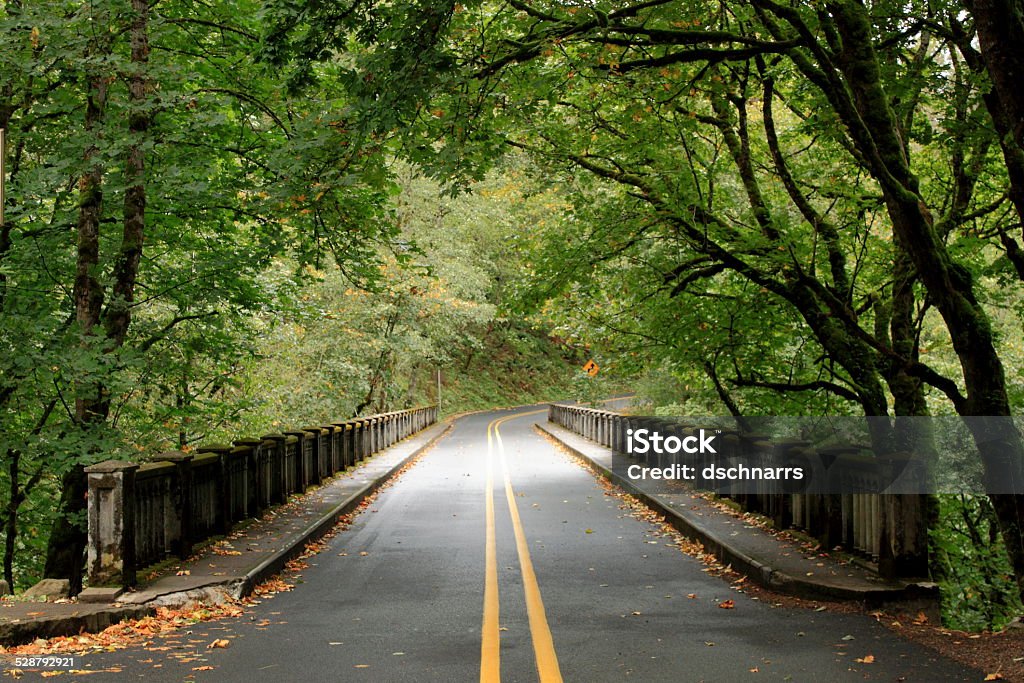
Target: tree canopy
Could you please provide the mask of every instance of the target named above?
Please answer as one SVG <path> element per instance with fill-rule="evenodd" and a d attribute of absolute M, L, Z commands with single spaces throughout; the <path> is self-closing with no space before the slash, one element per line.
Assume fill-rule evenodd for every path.
<path fill-rule="evenodd" d="M 997 418 L 974 422 L 979 467 L 990 480 L 1024 476 L 1024 444 L 1006 419 L 1020 413 L 1024 263 L 1024 99 L 1020 88 L 1024 11 L 1020 0 L 610 1 L 398 2 L 213 2 L 114 0 L 60 6 L 20 0 L 2 5 L 0 126 L 8 131 L 8 201 L 0 238 L 0 406 L 4 412 L 7 558 L 13 557 L 22 503 L 39 486 L 62 497 L 49 535 L 46 573 L 74 577 L 81 568 L 83 467 L 93 461 L 174 437 L 181 448 L 248 409 L 246 391 L 285 375 L 304 391 L 274 402 L 275 411 L 313 416 L 335 403 L 321 388 L 345 384 L 353 411 L 379 409 L 410 401 L 428 371 L 474 355 L 508 316 L 529 317 L 571 348 L 593 348 L 608 370 L 666 375 L 673 402 L 709 411 L 889 415 L 872 423 L 879 452 L 931 448 L 931 435 L 910 430 L 900 418 L 946 413 Z M 1024 595 L 1024 497 L 994 494 L 976 510 L 998 528 L 1019 592 Z M 932 525 L 939 513 L 927 500 L 906 501 L 906 514 Z M 294 369 L 259 362 L 294 350 Z M 926 563 L 927 547 L 908 549 Z"/>

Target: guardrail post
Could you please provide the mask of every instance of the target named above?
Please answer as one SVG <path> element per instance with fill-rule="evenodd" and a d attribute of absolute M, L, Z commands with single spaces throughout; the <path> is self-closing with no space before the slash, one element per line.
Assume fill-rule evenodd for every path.
<path fill-rule="evenodd" d="M 360 422 L 362 441 L 360 453 L 360 461 L 364 460 L 373 453 L 373 422 L 372 418 L 361 418 Z"/>
<path fill-rule="evenodd" d="M 296 448 L 297 461 L 295 465 L 294 471 L 296 479 L 296 493 L 302 493 L 310 482 L 311 478 L 311 463 L 308 463 L 306 457 L 306 441 L 310 436 L 307 432 L 299 430 L 292 430 L 283 432 L 286 436 L 295 437 L 297 441 Z"/>
<path fill-rule="evenodd" d="M 287 475 L 285 465 L 286 436 L 282 434 L 271 434 L 261 437 L 265 441 L 271 442 L 273 445 L 266 453 L 269 475 L 269 497 L 269 504 L 287 502 L 288 495 L 287 484 Z"/>
<path fill-rule="evenodd" d="M 88 481 L 88 577 L 90 586 L 119 585 L 130 586 L 136 583 L 135 543 L 134 539 L 135 521 L 134 477 L 139 465 L 131 462 L 117 461 L 106 461 L 85 468 Z"/>
<path fill-rule="evenodd" d="M 263 498 L 262 491 L 265 484 L 260 466 L 260 452 L 263 441 L 258 439 L 243 439 L 232 442 L 239 449 L 245 449 L 244 482 L 244 509 L 246 517 L 257 517 L 265 505 Z"/>
<path fill-rule="evenodd" d="M 191 462 L 194 456 L 177 451 L 169 451 L 158 455 L 154 461 L 165 461 L 175 464 L 175 475 L 172 481 L 168 509 L 164 509 L 164 521 L 165 537 L 168 541 L 169 550 L 180 558 L 185 559 L 191 554 L 193 543 L 192 514 L 192 499 L 193 493 L 191 471 Z"/>
<path fill-rule="evenodd" d="M 341 469 L 346 470 L 355 463 L 355 425 L 350 421 L 339 423 L 337 425 L 342 431 L 341 439 L 342 449 L 342 462 Z"/>
<path fill-rule="evenodd" d="M 321 468 L 321 455 L 322 441 L 320 428 L 314 427 L 306 427 L 302 429 L 303 436 L 300 445 L 303 453 L 304 481 L 302 490 L 311 485 L 317 485 L 322 481 Z M 308 447 L 310 455 L 308 461 L 305 456 Z"/>
<path fill-rule="evenodd" d="M 337 425 L 323 425 L 322 430 L 324 437 L 326 450 L 325 455 L 326 472 L 325 478 L 332 476 L 342 468 L 341 449 L 341 435 L 343 432 Z"/>
<path fill-rule="evenodd" d="M 217 488 L 219 499 L 217 503 L 217 521 L 216 526 L 219 533 L 225 535 L 231 532 L 232 520 L 232 502 L 234 495 L 228 457 L 233 449 L 225 445 L 214 445 L 198 448 L 197 453 L 215 453 L 218 457 L 218 475 L 220 479 Z"/>

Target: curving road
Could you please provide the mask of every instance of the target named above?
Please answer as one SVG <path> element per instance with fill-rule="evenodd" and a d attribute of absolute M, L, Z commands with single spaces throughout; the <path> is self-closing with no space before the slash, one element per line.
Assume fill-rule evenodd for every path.
<path fill-rule="evenodd" d="M 527 408 L 472 415 L 459 420 L 453 431 L 310 562 L 295 589 L 253 607 L 243 618 L 199 625 L 188 632 L 156 639 L 151 646 L 83 657 L 85 668 L 122 670 L 87 677 L 91 680 L 204 681 L 583 681 L 976 681 L 979 674 L 900 639 L 867 617 L 771 607 L 731 589 L 727 582 L 707 574 L 703 565 L 666 543 L 656 527 L 629 515 L 583 470 L 531 429 L 542 416 Z M 212 639 L 229 639 L 228 648 L 206 649 Z M 726 599 L 735 601 L 733 610 L 717 607 Z"/>

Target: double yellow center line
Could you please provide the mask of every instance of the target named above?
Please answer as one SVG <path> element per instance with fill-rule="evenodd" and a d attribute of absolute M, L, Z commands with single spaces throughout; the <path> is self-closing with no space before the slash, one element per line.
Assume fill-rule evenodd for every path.
<path fill-rule="evenodd" d="M 547 621 L 539 587 L 530 557 L 528 544 L 520 519 L 499 429 L 500 425 L 511 419 L 546 412 L 538 410 L 495 419 L 489 424 L 487 430 L 488 447 L 485 504 L 486 508 L 485 577 L 480 679 L 481 683 L 500 683 L 500 640 L 498 579 L 494 503 L 494 451 L 496 442 L 504 483 L 504 487 L 511 517 L 522 576 L 529 623 L 538 673 L 541 683 L 560 683 L 562 679 L 551 633 Z"/>

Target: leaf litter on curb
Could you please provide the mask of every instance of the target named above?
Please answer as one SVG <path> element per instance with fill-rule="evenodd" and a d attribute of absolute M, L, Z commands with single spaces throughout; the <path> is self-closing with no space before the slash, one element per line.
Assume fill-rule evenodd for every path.
<path fill-rule="evenodd" d="M 284 573 L 276 575 L 256 586 L 248 597 L 238 600 L 227 598 L 219 604 L 206 604 L 192 603 L 180 608 L 157 607 L 153 615 L 122 621 L 99 632 L 39 639 L 30 644 L 1 648 L 4 655 L 87 654 L 97 652 L 111 652 L 139 646 L 154 651 L 166 651 L 171 648 L 154 646 L 153 637 L 166 636 L 182 628 L 199 623 L 243 616 L 246 607 L 258 604 L 280 593 L 291 591 L 296 586 L 290 582 L 298 572 L 309 567 L 305 560 L 325 550 L 330 539 L 351 526 L 356 516 L 373 503 L 381 492 L 389 488 L 428 452 L 424 451 L 408 462 L 350 512 L 341 516 L 333 527 L 319 539 L 306 544 L 302 553 L 286 564 Z M 113 669 L 70 670 L 71 675 L 85 675 L 104 672 L 113 672 Z M 226 648 L 231 644 L 229 639 L 217 639 L 207 647 L 213 649 Z M 20 669 L 8 669 L 3 675 L 18 678 L 23 673 Z M 224 550 L 219 555 L 235 555 L 230 544 L 218 545 Z M 179 569 L 174 572 L 179 576 L 189 576 L 190 570 Z M 268 514 L 279 515 L 283 510 L 275 510 Z M 197 659 L 193 657 L 180 660 L 185 662 Z M 193 670 L 209 670 L 204 668 L 197 668 Z"/>

